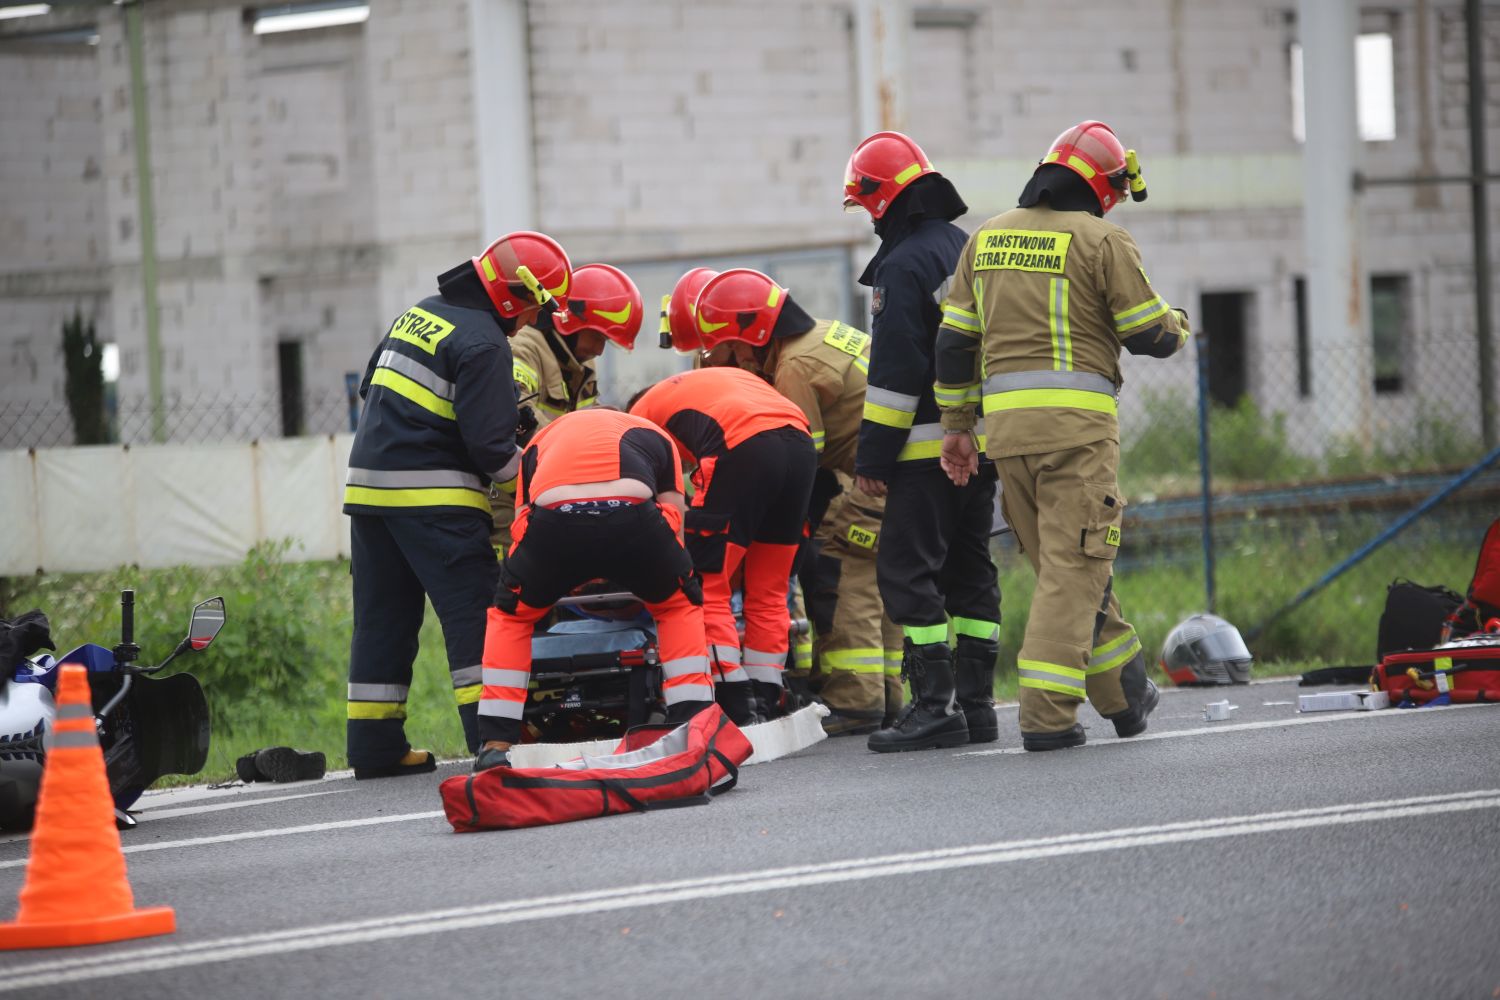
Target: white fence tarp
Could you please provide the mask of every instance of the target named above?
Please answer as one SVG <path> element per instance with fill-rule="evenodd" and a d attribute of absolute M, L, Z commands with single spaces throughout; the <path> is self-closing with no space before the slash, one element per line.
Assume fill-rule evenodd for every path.
<path fill-rule="evenodd" d="M 351 434 L 239 444 L 205 445 L 101 446 L 0 452 L 0 508 L 6 527 L 0 534 L 0 575 L 104 570 L 122 566 L 224 565 L 239 562 L 258 542 L 292 540 L 287 558 L 303 561 L 339 558 L 349 552 L 349 527 L 340 509 Z"/>

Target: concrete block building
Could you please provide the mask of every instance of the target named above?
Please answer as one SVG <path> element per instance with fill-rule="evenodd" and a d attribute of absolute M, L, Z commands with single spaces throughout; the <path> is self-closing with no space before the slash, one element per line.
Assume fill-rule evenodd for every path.
<path fill-rule="evenodd" d="M 689 266 L 745 264 L 772 271 L 812 312 L 863 324 L 867 299 L 854 281 L 872 247 L 867 219 L 840 212 L 843 163 L 860 137 L 884 125 L 908 130 L 955 181 L 971 207 L 968 228 L 1012 204 L 1031 168 L 1057 132 L 1086 117 L 1106 120 L 1142 155 L 1151 198 L 1110 215 L 1136 235 L 1155 285 L 1211 335 L 1210 394 L 1284 415 L 1293 441 L 1312 450 L 1337 435 L 1368 446 L 1435 417 L 1478 435 L 1479 383 L 1471 193 L 1465 11 L 1461 0 L 1396 0 L 1348 8 L 1359 33 L 1361 142 L 1354 167 L 1372 182 L 1355 196 L 1358 271 L 1369 284 L 1340 291 L 1358 339 L 1321 341 L 1308 318 L 1307 177 L 1298 113 L 1302 63 L 1297 0 L 1023 0 L 917 3 L 876 0 L 375 0 L 351 23 L 291 31 L 268 31 L 275 8 L 216 0 L 150 0 L 137 4 L 54 3 L 46 13 L 0 18 L 0 448 L 67 443 L 60 325 L 78 309 L 98 323 L 122 416 L 149 400 L 154 336 L 167 439 L 234 438 L 337 430 L 347 426 L 346 375 L 359 371 L 393 315 L 433 287 L 433 277 L 509 228 L 539 228 L 559 238 L 577 264 L 600 260 L 623 266 L 653 304 Z M 1167 363 L 1127 364 L 1126 435 L 1152 395 L 1194 399 L 1195 357 L 1189 351 Z M 612 352 L 602 361 L 604 394 L 615 399 L 684 362 L 656 348 L 650 322 L 632 356 Z M 1480 4 L 1484 67 L 1500 79 L 1500 5 Z M 151 219 L 142 221 L 141 125 L 149 142 Z M 1500 133 L 1500 95 L 1483 93 L 1486 137 Z M 122 437 L 149 439 L 150 422 L 120 420 Z M 155 256 L 143 275 L 143 225 L 149 228 Z"/>

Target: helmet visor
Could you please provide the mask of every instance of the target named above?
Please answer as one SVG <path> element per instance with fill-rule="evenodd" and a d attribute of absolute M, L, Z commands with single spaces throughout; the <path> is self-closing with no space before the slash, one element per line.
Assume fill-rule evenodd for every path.
<path fill-rule="evenodd" d="M 1251 660 L 1252 656 L 1238 630 L 1231 626 L 1212 631 L 1191 644 L 1199 662 L 1205 663 L 1242 660 L 1247 661 Z"/>

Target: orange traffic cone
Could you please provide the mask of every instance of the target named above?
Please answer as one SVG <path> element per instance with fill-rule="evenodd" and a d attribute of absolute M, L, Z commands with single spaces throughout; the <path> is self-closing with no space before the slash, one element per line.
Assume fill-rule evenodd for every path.
<path fill-rule="evenodd" d="M 64 665 L 61 670 L 57 694 L 57 719 L 44 768 L 25 881 L 15 922 L 0 925 L 0 949 L 22 949 L 99 943 L 174 932 L 176 916 L 171 908 L 134 909 L 105 769 L 91 708 L 87 671 L 80 665 Z"/>

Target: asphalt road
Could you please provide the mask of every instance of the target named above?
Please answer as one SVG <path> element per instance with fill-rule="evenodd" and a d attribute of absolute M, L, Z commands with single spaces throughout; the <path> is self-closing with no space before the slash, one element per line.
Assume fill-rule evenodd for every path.
<path fill-rule="evenodd" d="M 793 758 L 745 769 L 740 787 L 708 806 L 521 831 L 453 835 L 442 818 L 433 776 L 356 783 L 349 779 L 225 791 L 183 790 L 150 797 L 139 829 L 123 835 L 137 904 L 175 906 L 180 930 L 169 937 L 59 952 L 0 952 L 0 997 L 396 997 L 639 998 L 1046 997 L 1500 997 L 1500 707 L 1296 715 L 1293 681 L 1216 692 L 1168 691 L 1146 737 L 1122 742 L 1088 709 L 1089 746 L 1050 754 L 1020 753 L 1014 707 L 1001 709 L 1002 741 L 987 748 L 876 756 L 858 739 L 828 740 Z M 9 918 L 22 880 L 26 843 L 0 841 L 0 913 Z M 1241 707 L 1228 722 L 1203 722 L 1203 703 L 1226 695 Z"/>

